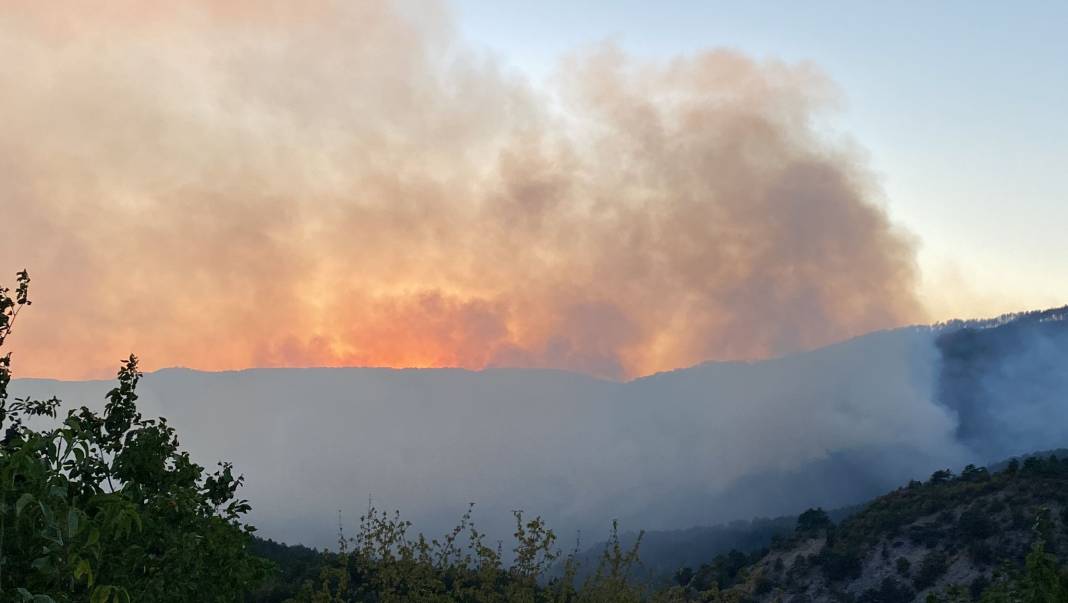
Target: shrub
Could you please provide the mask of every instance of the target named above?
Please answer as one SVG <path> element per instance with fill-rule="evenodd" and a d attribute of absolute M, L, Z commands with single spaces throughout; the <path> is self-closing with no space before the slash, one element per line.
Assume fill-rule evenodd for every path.
<path fill-rule="evenodd" d="M 978 509 L 973 508 L 965 511 L 961 514 L 957 525 L 960 536 L 966 542 L 985 539 L 996 533 L 996 524 L 984 513 Z"/>
<path fill-rule="evenodd" d="M 240 521 L 250 506 L 235 495 L 243 480 L 225 463 L 210 475 L 180 450 L 175 432 L 164 419 L 146 419 L 138 412 L 136 388 L 141 375 L 133 355 L 119 369 L 117 386 L 109 392 L 102 414 L 83 407 L 71 411 L 56 425 L 60 400 L 9 399 L 7 388 L 11 378 L 11 354 L 0 357 L 0 483 L 0 591 L 8 601 L 15 592 L 24 600 L 47 601 L 220 601 L 237 600 L 266 574 L 267 565 L 248 551 L 252 528 Z M 20 311 L 31 304 L 28 297 L 29 275 L 22 271 L 14 297 L 0 287 L 0 347 L 10 334 Z M 39 429 L 29 427 L 51 421 L 55 427 Z"/>
<path fill-rule="evenodd" d="M 913 583 L 917 590 L 922 590 L 931 586 L 947 571 L 947 560 L 944 554 L 938 551 L 931 551 L 925 556 L 916 573 Z"/>
<path fill-rule="evenodd" d="M 802 534 L 811 534 L 831 527 L 833 524 L 828 515 L 822 508 L 810 508 L 799 515 L 797 521 L 796 532 Z"/>
<path fill-rule="evenodd" d="M 860 576 L 862 569 L 862 561 L 858 552 L 850 549 L 837 550 L 831 547 L 824 547 L 819 556 L 818 561 L 825 577 L 831 582 L 851 579 L 855 579 Z"/>
<path fill-rule="evenodd" d="M 891 577 L 884 578 L 879 588 L 870 589 L 861 594 L 856 603 L 907 603 L 912 601 L 915 595 L 912 589 Z"/>
<path fill-rule="evenodd" d="M 968 548 L 968 555 L 977 565 L 991 565 L 994 560 L 994 550 L 987 542 L 981 541 L 977 541 L 970 544 Z"/>
<path fill-rule="evenodd" d="M 931 476 L 928 483 L 933 485 L 938 484 L 944 484 L 953 480 L 953 472 L 948 469 L 941 470 L 935 471 Z"/>

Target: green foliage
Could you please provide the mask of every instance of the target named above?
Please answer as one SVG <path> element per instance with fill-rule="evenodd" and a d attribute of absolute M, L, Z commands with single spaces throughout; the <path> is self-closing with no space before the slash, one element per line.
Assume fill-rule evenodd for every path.
<path fill-rule="evenodd" d="M 921 592 L 919 599 L 946 603 L 984 600 L 995 601 L 1061 601 L 1068 584 L 1066 568 L 1062 565 L 1068 554 L 1068 457 L 1046 454 L 1028 456 L 995 472 L 970 466 L 957 475 L 948 470 L 937 471 L 927 483 L 915 482 L 867 503 L 861 510 L 824 529 L 802 529 L 770 556 L 733 569 L 738 577 L 720 594 L 763 601 L 796 600 L 912 601 Z M 876 587 L 858 591 L 856 579 L 877 577 Z M 952 584 L 952 576 L 968 576 L 961 584 Z M 927 551 L 908 560 L 920 545 Z M 784 557 L 789 568 L 781 571 Z"/>
<path fill-rule="evenodd" d="M 821 508 L 813 508 L 807 510 L 799 515 L 797 523 L 796 530 L 799 534 L 812 534 L 822 530 L 826 530 L 834 525 L 827 513 Z"/>
<path fill-rule="evenodd" d="M 595 569 L 583 580 L 577 579 L 578 567 L 574 552 L 564 558 L 559 573 L 553 572 L 563 554 L 555 545 L 556 537 L 540 518 L 525 519 L 522 512 L 515 511 L 514 543 L 507 564 L 500 544 L 491 547 L 474 524 L 471 508 L 451 532 L 439 540 L 411 534 L 411 524 L 395 513 L 390 514 L 371 508 L 360 520 L 359 531 L 352 539 L 339 534 L 339 552 L 321 554 L 318 575 L 307 578 L 295 596 L 284 600 L 306 603 L 331 602 L 444 602 L 459 601 L 482 602 L 570 602 L 639 601 L 648 594 L 632 577 L 639 564 L 637 543 L 631 547 L 621 546 L 616 525 Z M 263 592 L 252 595 L 251 601 L 275 601 L 274 594 Z"/>
<path fill-rule="evenodd" d="M 1034 513 L 1027 513 L 1038 501 L 1058 501 L 1062 505 L 1068 501 L 1068 460 L 1053 457 L 1031 460 L 1026 469 L 1009 464 L 1004 471 L 992 474 L 984 470 L 966 468 L 957 478 L 948 470 L 939 471 L 926 483 L 915 482 L 872 501 L 861 511 L 842 521 L 834 530 L 833 546 L 837 548 L 868 549 L 887 539 L 906 537 L 916 543 L 931 547 L 970 548 L 974 544 L 987 544 L 998 541 L 996 536 L 1005 530 L 1027 528 Z M 1004 560 L 1006 553 L 1022 562 L 1026 549 L 1018 551 L 997 551 L 988 561 Z M 991 553 L 980 546 L 975 551 L 983 556 Z"/>
<path fill-rule="evenodd" d="M 235 495 L 242 482 L 227 463 L 210 475 L 180 450 L 174 429 L 163 419 L 144 419 L 138 411 L 136 388 L 141 376 L 134 355 L 121 364 L 117 386 L 108 393 L 102 414 L 83 407 L 69 411 L 61 421 L 57 419 L 59 400 L 9 399 L 7 388 L 11 378 L 10 354 L 0 357 L 0 461 L 0 601 L 87 601 L 94 603 L 137 601 L 236 601 L 265 575 L 267 565 L 247 551 L 252 528 L 240 522 L 250 505 Z M 20 310 L 30 305 L 28 297 L 29 277 L 25 271 L 20 272 L 14 298 L 8 289 L 0 289 L 0 346 L 10 334 Z"/>
<path fill-rule="evenodd" d="M 682 568 L 690 567 L 691 571 L 703 564 L 709 563 L 719 555 L 734 550 L 747 554 L 767 548 L 783 547 L 795 533 L 798 515 L 769 518 L 758 518 L 748 521 L 736 521 L 721 525 L 669 531 L 652 531 L 644 533 L 641 543 L 641 572 L 640 579 L 651 584 L 666 586 L 678 582 L 673 577 Z M 577 556 L 577 560 L 584 569 L 584 573 L 596 566 L 603 551 L 603 543 L 584 551 Z M 623 537 L 624 545 L 630 547 L 634 542 L 634 534 L 628 534 Z"/>
<path fill-rule="evenodd" d="M 977 482 L 986 481 L 990 479 L 990 472 L 984 467 L 977 467 L 973 464 L 969 464 L 961 471 L 960 479 L 964 481 Z"/>
<path fill-rule="evenodd" d="M 1023 572 L 1014 572 L 1010 566 L 1005 577 L 983 591 L 980 600 L 985 603 L 1068 603 L 1068 568 L 1058 563 L 1057 558 L 1045 550 L 1052 529 L 1049 509 L 1042 509 L 1036 516 L 1033 527 L 1034 539 L 1031 549 L 1026 558 Z"/>
<path fill-rule="evenodd" d="M 994 535 L 997 531 L 997 525 L 984 510 L 973 507 L 962 512 L 957 522 L 957 529 L 960 537 L 967 542 L 982 540 Z"/>
<path fill-rule="evenodd" d="M 928 483 L 933 484 L 943 484 L 953 480 L 953 472 L 948 469 L 935 471 L 931 476 Z"/>
<path fill-rule="evenodd" d="M 661 595 L 681 597 L 687 600 L 711 601 L 720 599 L 721 593 L 741 584 L 750 577 L 749 568 L 767 553 L 766 549 L 747 554 L 734 550 L 716 556 L 711 562 L 703 564 L 695 571 L 686 572 L 685 570 L 679 574 L 681 588 L 671 595 L 670 591 Z M 772 587 L 773 583 L 769 576 L 754 575 L 754 589 L 765 592 Z M 690 578 L 684 583 L 680 580 L 684 577 Z M 778 572 L 784 569 L 780 563 Z"/>
<path fill-rule="evenodd" d="M 329 563 L 330 554 L 300 545 L 289 545 L 259 538 L 253 536 L 251 547 L 252 553 L 273 563 L 277 569 L 257 588 L 246 596 L 247 603 L 280 603 L 296 596 L 304 583 L 318 578 L 324 565 Z"/>
<path fill-rule="evenodd" d="M 614 532 L 594 571 L 584 580 L 577 579 L 576 554 L 564 556 L 554 548 L 555 538 L 539 519 L 524 521 L 520 513 L 516 518 L 515 545 L 508 556 L 501 553 L 501 545 L 489 547 L 466 515 L 453 533 L 440 541 L 409 535 L 410 525 L 394 516 L 372 510 L 362 520 L 359 535 L 341 541 L 342 554 L 322 554 L 323 563 L 305 574 L 302 591 L 286 598 L 251 598 L 255 601 L 612 601 L 774 601 L 851 600 L 871 603 L 915 600 L 917 591 L 927 590 L 922 600 L 949 603 L 975 601 L 984 596 L 991 601 L 1061 601 L 1064 575 L 1046 543 L 1024 563 L 1024 553 L 990 550 L 1013 527 L 1008 515 L 1014 510 L 1028 526 L 1037 501 L 1049 501 L 1060 511 L 1068 500 L 1068 461 L 1043 457 L 1012 473 L 965 468 L 958 477 L 949 472 L 927 483 L 915 483 L 876 500 L 836 525 L 817 508 L 798 517 L 796 533 L 767 559 L 767 550 L 747 554 L 736 550 L 720 555 L 696 569 L 684 568 L 674 573 L 672 584 L 659 591 L 641 587 L 633 571 L 638 565 L 636 548 L 623 547 Z M 941 585 L 951 561 L 956 564 L 965 552 L 1001 562 L 1006 569 L 992 580 L 983 574 L 962 584 Z M 882 560 L 895 574 L 881 579 L 877 587 L 849 595 L 848 582 L 857 578 L 873 551 L 882 551 Z M 1035 537 L 1051 543 L 1064 528 L 1063 513 L 1040 512 L 1033 526 Z M 894 557 L 892 543 L 909 536 L 931 548 L 916 564 L 901 556 Z M 817 545 L 824 544 L 815 554 L 796 554 L 782 562 L 791 545 Z"/>
<path fill-rule="evenodd" d="M 855 579 L 860 576 L 862 568 L 862 559 L 859 551 L 855 549 L 846 547 L 837 547 L 829 545 L 822 549 L 817 559 L 825 577 L 830 582 Z"/>
<path fill-rule="evenodd" d="M 922 590 L 931 586 L 947 571 L 947 559 L 945 554 L 937 549 L 928 553 L 924 558 L 918 568 L 913 581 L 914 586 L 918 590 Z"/>

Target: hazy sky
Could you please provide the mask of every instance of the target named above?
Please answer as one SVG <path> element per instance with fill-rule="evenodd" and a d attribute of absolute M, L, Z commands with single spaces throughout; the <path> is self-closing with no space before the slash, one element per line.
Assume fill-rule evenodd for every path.
<path fill-rule="evenodd" d="M 499 0 L 454 0 L 462 36 L 493 51 L 537 82 L 552 72 L 560 55 L 608 40 L 637 55 L 665 59 L 711 47 L 729 47 L 757 57 L 812 62 L 840 87 L 840 110 L 824 124 L 868 151 L 871 166 L 881 177 L 889 213 L 921 240 L 919 255 L 924 280 L 921 290 L 933 318 L 980 315 L 1068 303 L 1068 243 L 1063 230 L 1068 221 L 1068 50 L 1068 2 L 734 2 L 689 0 L 592 2 Z"/>

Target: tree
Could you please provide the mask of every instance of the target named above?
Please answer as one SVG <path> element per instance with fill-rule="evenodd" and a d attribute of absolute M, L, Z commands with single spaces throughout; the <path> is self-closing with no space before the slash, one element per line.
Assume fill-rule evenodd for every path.
<path fill-rule="evenodd" d="M 947 570 L 947 560 L 946 556 L 943 552 L 935 550 L 928 553 L 922 561 L 914 577 L 913 584 L 917 590 L 922 590 L 934 585 L 937 581 Z"/>
<path fill-rule="evenodd" d="M 248 552 L 252 527 L 241 522 L 250 505 L 235 495 L 243 481 L 226 462 L 210 475 L 180 450 L 174 429 L 163 419 L 146 419 L 138 412 L 136 388 L 141 377 L 136 356 L 131 355 L 118 369 L 118 385 L 108 393 L 102 414 L 83 407 L 69 410 L 61 421 L 57 418 L 60 400 L 9 399 L 11 355 L 0 356 L 0 430 L 5 434 L 0 446 L 0 600 L 48 601 L 234 601 L 264 576 L 269 566 Z M 14 298 L 8 289 L 0 288 L 0 347 L 11 333 L 19 312 L 29 306 L 29 275 L 22 270 Z M 50 428 L 29 427 L 51 421 Z"/>
<path fill-rule="evenodd" d="M 929 483 L 934 484 L 942 484 L 950 482 L 953 478 L 953 472 L 948 469 L 935 471 L 930 478 Z"/>
<path fill-rule="evenodd" d="M 990 478 L 989 471 L 984 467 L 977 467 L 973 464 L 968 464 L 962 471 L 960 477 L 962 480 L 970 482 L 977 482 L 988 481 Z"/>
<path fill-rule="evenodd" d="M 796 528 L 796 533 L 810 534 L 831 527 L 833 524 L 828 515 L 822 508 L 810 508 L 799 515 Z"/>
<path fill-rule="evenodd" d="M 1020 463 L 1018 459 L 1012 458 L 1006 467 L 1005 472 L 1010 475 L 1014 475 L 1019 472 L 1020 467 Z"/>

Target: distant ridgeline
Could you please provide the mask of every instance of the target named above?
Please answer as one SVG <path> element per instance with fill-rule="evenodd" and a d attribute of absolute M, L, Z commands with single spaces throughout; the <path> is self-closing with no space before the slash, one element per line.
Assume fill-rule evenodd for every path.
<path fill-rule="evenodd" d="M 1047 322 L 1054 322 L 1068 320 L 1068 305 L 1056 308 L 1003 314 L 997 317 L 986 319 L 954 319 L 933 324 L 931 328 L 946 334 L 962 329 L 983 330 L 1007 325 L 1011 323 L 1026 324 L 1033 324 Z"/>
<path fill-rule="evenodd" d="M 996 319 L 972 321 L 954 321 L 937 325 L 935 342 L 942 360 L 936 395 L 939 402 L 954 411 L 958 417 L 957 438 L 988 461 L 1032 450 L 1066 446 L 1065 435 L 1068 428 L 1068 306 L 1049 310 L 1005 315 Z"/>

